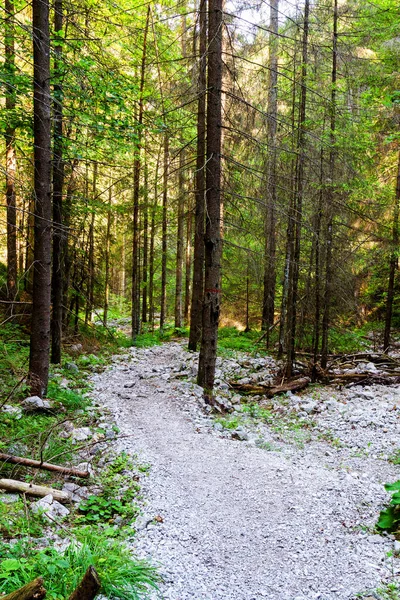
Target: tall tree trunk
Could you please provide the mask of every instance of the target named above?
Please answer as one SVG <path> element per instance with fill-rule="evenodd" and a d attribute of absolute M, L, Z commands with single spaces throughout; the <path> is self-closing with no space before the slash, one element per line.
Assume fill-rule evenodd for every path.
<path fill-rule="evenodd" d="M 198 382 L 204 389 L 206 395 L 212 395 L 214 385 L 220 303 L 221 268 L 221 156 L 222 105 L 221 100 L 222 70 L 222 27 L 223 23 L 222 0 L 209 0 L 208 54 L 208 86 L 207 109 L 206 178 L 206 209 L 205 252 L 205 271 L 202 334 L 199 362 Z"/>
<path fill-rule="evenodd" d="M 42 396 L 46 394 L 48 382 L 50 339 L 51 266 L 51 226 L 52 214 L 51 191 L 51 139 L 50 116 L 50 49 L 49 26 L 49 0 L 32 0 L 33 18 L 34 97 L 34 148 L 35 234 L 34 259 L 33 298 L 30 347 L 29 380 L 31 394 Z"/>
<path fill-rule="evenodd" d="M 163 170 L 163 184 L 162 217 L 162 262 L 161 285 L 161 296 L 160 319 L 160 330 L 162 330 L 165 324 L 167 307 L 166 304 L 167 262 L 167 218 L 168 196 L 168 185 L 169 163 L 169 133 L 166 129 L 164 136 L 164 147 Z"/>
<path fill-rule="evenodd" d="M 327 366 L 328 346 L 328 339 L 330 316 L 330 308 L 332 297 L 332 269 L 333 221 L 334 205 L 333 207 L 334 195 L 335 161 L 336 157 L 336 92 L 337 70 L 337 45 L 338 35 L 337 31 L 338 15 L 338 1 L 334 0 L 333 23 L 333 40 L 331 92 L 331 100 L 330 139 L 329 172 L 330 180 L 327 191 L 327 201 L 326 205 L 327 215 L 326 250 L 325 283 L 324 298 L 324 307 L 322 323 L 321 366 L 324 370 Z"/>
<path fill-rule="evenodd" d="M 95 219 L 96 210 L 93 204 L 91 210 L 91 214 L 89 230 L 89 241 L 88 264 L 87 293 L 87 299 L 85 317 L 85 322 L 86 324 L 91 321 L 93 308 L 94 308 L 94 282 L 95 276 L 94 253 L 94 241 Z M 92 202 L 96 202 L 97 186 L 97 170 L 98 172 L 97 162 L 94 162 L 93 169 L 92 196 Z"/>
<path fill-rule="evenodd" d="M 156 214 L 158 202 L 158 177 L 161 155 L 161 146 L 157 158 L 155 170 L 154 187 L 154 202 L 152 203 L 151 212 L 150 238 L 149 261 L 149 319 L 152 331 L 154 331 L 154 320 L 155 316 L 154 303 L 154 284 L 155 262 L 155 244 L 156 222 Z"/>
<path fill-rule="evenodd" d="M 135 152 L 134 165 L 133 211 L 133 235 L 132 258 L 132 339 L 135 339 L 139 331 L 140 321 L 139 283 L 138 268 L 139 239 L 138 235 L 139 215 L 139 204 L 140 182 L 141 160 L 142 133 L 144 104 L 143 97 L 145 78 L 148 28 L 150 16 L 150 4 L 148 7 L 143 41 L 139 94 L 138 135 L 137 147 Z"/>
<path fill-rule="evenodd" d="M 191 261 L 192 239 L 192 211 L 190 207 L 190 200 L 188 200 L 188 205 L 186 215 L 186 241 L 185 264 L 185 292 L 184 315 L 184 320 L 186 326 L 189 322 L 190 310 L 190 302 L 191 280 Z"/>
<path fill-rule="evenodd" d="M 63 201 L 64 169 L 63 152 L 63 90 L 61 82 L 62 72 L 62 45 L 58 40 L 54 47 L 54 82 L 53 91 L 54 95 L 53 102 L 53 220 L 53 259 L 52 282 L 52 309 L 51 332 L 52 336 L 51 357 L 51 362 L 58 365 L 61 361 L 62 335 L 63 271 L 62 249 L 63 223 L 62 207 Z M 59 36 L 63 26 L 63 0 L 55 0 L 54 9 L 54 25 L 55 39 L 59 40 Z"/>
<path fill-rule="evenodd" d="M 143 215 L 143 265 L 142 280 L 143 284 L 142 297 L 142 322 L 147 323 L 148 303 L 147 299 L 148 295 L 148 212 L 149 214 L 148 205 L 149 198 L 148 189 L 149 180 L 148 173 L 148 164 L 145 154 L 144 173 L 144 192 Z"/>
<path fill-rule="evenodd" d="M 304 188 L 304 172 L 306 151 L 305 146 L 306 120 L 307 77 L 308 55 L 309 12 L 310 4 L 309 0 L 306 0 L 304 10 L 304 24 L 303 29 L 302 52 L 301 78 L 300 85 L 300 100 L 298 134 L 297 146 L 298 150 L 297 158 L 296 179 L 296 190 L 293 205 L 292 219 L 293 227 L 293 235 L 290 239 L 291 257 L 290 266 L 288 304 L 287 323 L 287 332 L 288 338 L 287 349 L 286 376 L 291 378 L 295 356 L 296 330 L 297 314 L 296 316 L 300 262 L 300 250 L 302 219 L 302 211 Z"/>
<path fill-rule="evenodd" d="M 178 203 L 177 238 L 176 265 L 176 276 L 175 299 L 175 327 L 178 328 L 182 327 L 182 300 L 183 278 L 184 239 L 184 196 L 185 192 L 184 187 L 184 172 L 185 154 L 183 150 L 181 150 L 179 159 L 180 165 L 179 164 Z"/>
<path fill-rule="evenodd" d="M 320 332 L 321 297 L 321 292 L 320 288 L 321 280 L 321 228 L 323 204 L 324 161 L 324 150 L 322 146 L 320 157 L 320 185 L 319 198 L 316 218 L 315 231 L 315 309 L 313 339 L 313 358 L 312 381 L 316 381 L 316 366 L 319 352 Z"/>
<path fill-rule="evenodd" d="M 63 226 L 64 230 L 64 234 L 62 238 L 62 258 L 64 266 L 63 297 L 63 328 L 67 328 L 70 318 L 70 312 L 68 309 L 68 295 L 70 287 L 71 269 L 73 262 L 70 252 L 69 245 L 69 232 L 71 217 L 72 200 L 76 187 L 76 182 L 77 170 L 79 163 L 79 159 L 73 159 L 71 166 L 71 171 L 66 191 L 65 202 L 63 208 L 63 213 L 64 221 Z"/>
<path fill-rule="evenodd" d="M 400 238 L 399 231 L 400 196 L 400 153 L 399 151 L 398 167 L 396 185 L 396 191 L 393 218 L 392 249 L 390 261 L 389 279 L 387 296 L 384 337 L 383 346 L 384 352 L 388 352 L 389 348 L 394 296 L 395 282 L 395 275 L 398 268 L 398 251 Z"/>
<path fill-rule="evenodd" d="M 4 69 L 6 76 L 6 82 L 5 101 L 7 117 L 7 122 L 5 134 L 6 148 L 6 193 L 7 215 L 7 298 L 11 303 L 16 299 L 17 291 L 17 230 L 16 207 L 16 195 L 15 188 L 16 166 L 15 136 L 16 136 L 14 111 L 16 104 L 15 79 L 15 50 L 14 17 L 14 4 L 13 0 L 5 0 L 5 12 L 4 27 L 5 35 L 4 39 L 5 53 Z M 9 307 L 9 313 L 13 314 L 13 303 Z"/>
<path fill-rule="evenodd" d="M 108 204 L 107 217 L 106 238 L 105 251 L 105 275 L 104 298 L 103 320 L 103 324 L 106 328 L 107 324 L 109 302 L 110 280 L 110 259 L 111 237 L 111 229 L 112 207 L 112 185 L 110 181 L 109 192 Z"/>
<path fill-rule="evenodd" d="M 264 291 L 263 300 L 262 329 L 267 329 L 266 342 L 269 347 L 269 331 L 274 322 L 276 274 L 276 207 L 277 199 L 276 168 L 277 154 L 276 145 L 278 98 L 277 82 L 278 78 L 278 20 L 279 0 L 272 0 L 270 7 L 270 31 L 268 71 L 269 69 L 268 104 L 267 137 L 268 143 L 267 178 L 265 221 Z"/>
<path fill-rule="evenodd" d="M 197 123 L 197 145 L 196 168 L 195 199 L 194 249 L 192 297 L 191 303 L 190 318 L 189 350 L 196 351 L 201 336 L 202 322 L 202 313 L 204 281 L 204 231 L 205 209 L 205 175 L 206 127 L 206 66 L 207 60 L 206 56 L 207 48 L 207 0 L 200 0 L 199 15 L 200 22 L 199 43 L 199 69 L 198 92 Z"/>

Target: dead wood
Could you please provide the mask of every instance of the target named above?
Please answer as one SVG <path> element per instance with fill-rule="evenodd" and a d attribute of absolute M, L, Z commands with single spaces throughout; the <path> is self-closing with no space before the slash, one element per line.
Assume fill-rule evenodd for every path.
<path fill-rule="evenodd" d="M 6 463 L 10 463 L 29 467 L 42 469 L 56 472 L 68 475 L 71 475 L 82 478 L 86 478 L 89 477 L 89 472 L 80 470 L 70 467 L 66 467 L 49 463 L 12 455 L 0 453 L 0 460 Z"/>
<path fill-rule="evenodd" d="M 101 584 L 97 573 L 94 567 L 90 566 L 87 570 L 82 580 L 74 592 L 70 596 L 68 600 L 93 600 L 100 590 Z"/>
<path fill-rule="evenodd" d="M 21 588 L 5 596 L 1 596 L 2 600 L 40 600 L 46 597 L 46 591 L 43 585 L 43 578 L 39 577 Z"/>
<path fill-rule="evenodd" d="M 71 502 L 71 493 L 47 487 L 18 481 L 19 480 L 5 479 L 0 479 L 0 489 L 12 492 L 21 493 L 37 497 L 44 497 L 51 494 L 54 499 L 62 503 L 67 503 Z"/>
<path fill-rule="evenodd" d="M 251 384 L 241 384 L 234 382 L 230 383 L 231 387 L 236 390 L 248 395 L 264 395 L 268 397 L 272 397 L 275 395 L 289 391 L 299 391 L 305 388 L 310 382 L 310 377 L 300 377 L 302 378 L 293 379 L 277 384 L 270 386 Z"/>

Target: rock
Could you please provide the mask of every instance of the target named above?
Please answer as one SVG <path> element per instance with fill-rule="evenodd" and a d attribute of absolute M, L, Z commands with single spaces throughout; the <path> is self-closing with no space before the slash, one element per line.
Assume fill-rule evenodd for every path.
<path fill-rule="evenodd" d="M 223 428 L 222 424 L 217 422 L 218 423 L 214 423 L 213 428 L 217 431 L 223 431 L 224 428 Z"/>
<path fill-rule="evenodd" d="M 9 405 L 5 405 L 1 408 L 3 412 L 12 416 L 17 419 L 20 419 L 22 416 L 22 411 L 20 407 Z"/>
<path fill-rule="evenodd" d="M 75 467 L 79 470 L 90 472 L 88 473 L 93 476 L 94 472 L 93 468 L 90 462 L 81 462 Z M 104 466 L 105 462 L 103 465 Z"/>
<path fill-rule="evenodd" d="M 71 436 L 73 441 L 75 442 L 84 441 L 88 439 L 88 438 L 92 436 L 92 433 L 89 427 L 80 427 L 82 428 L 77 428 L 72 431 Z"/>
<path fill-rule="evenodd" d="M 59 388 L 60 387 L 64 389 L 67 389 L 69 387 L 69 383 L 67 379 L 65 378 L 61 379 L 61 380 L 59 384 Z"/>
<path fill-rule="evenodd" d="M 19 494 L 7 493 L 3 493 L 1 494 L 0 495 L 0 501 L 4 504 L 11 504 L 17 502 L 20 498 Z"/>
<path fill-rule="evenodd" d="M 251 383 L 252 382 L 250 378 L 248 376 L 237 381 L 238 384 L 242 385 L 246 385 Z"/>
<path fill-rule="evenodd" d="M 393 551 L 394 549 L 394 554 L 399 555 L 400 553 L 400 541 L 396 540 L 394 542 Z"/>
<path fill-rule="evenodd" d="M 69 509 L 64 506 L 53 498 L 51 494 L 48 495 L 33 503 L 32 503 L 30 507 L 32 512 L 36 514 L 42 513 L 45 518 L 50 521 L 64 518 L 70 514 Z"/>
<path fill-rule="evenodd" d="M 40 411 L 47 411 L 52 409 L 52 405 L 48 400 L 44 400 L 37 396 L 31 396 L 22 401 L 22 405 L 25 411 L 29 412 Z"/>
<path fill-rule="evenodd" d="M 105 435 L 106 439 L 111 440 L 115 439 L 116 437 L 116 432 L 112 429 L 107 429 L 105 433 Z"/>
<path fill-rule="evenodd" d="M 79 502 L 83 500 L 88 498 L 90 494 L 87 487 L 83 486 L 78 486 L 80 485 L 70 482 L 66 482 L 61 490 L 70 492 L 72 501 Z"/>
<path fill-rule="evenodd" d="M 241 404 L 241 400 L 242 398 L 239 394 L 235 394 L 233 397 L 232 395 L 231 402 L 234 406 L 235 405 Z"/>
<path fill-rule="evenodd" d="M 308 414 L 310 414 L 316 410 L 317 406 L 318 406 L 316 402 L 315 402 L 312 401 L 302 405 L 302 410 Z"/>
<path fill-rule="evenodd" d="M 79 371 L 79 369 L 75 362 L 68 362 L 64 365 L 67 370 L 73 373 L 78 373 Z"/>
<path fill-rule="evenodd" d="M 233 431 L 231 435 L 232 439 L 236 439 L 242 441 L 246 441 L 249 439 L 249 435 L 248 434 L 243 428 L 239 426 L 235 431 Z"/>

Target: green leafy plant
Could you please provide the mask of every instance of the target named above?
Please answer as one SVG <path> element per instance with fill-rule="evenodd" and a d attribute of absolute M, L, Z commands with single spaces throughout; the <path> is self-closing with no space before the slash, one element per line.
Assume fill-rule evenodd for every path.
<path fill-rule="evenodd" d="M 381 511 L 377 524 L 378 529 L 390 532 L 396 532 L 400 531 L 400 480 L 398 480 L 392 484 L 385 484 L 385 488 L 387 491 L 394 492 L 388 507 Z"/>
<path fill-rule="evenodd" d="M 138 509 L 130 502 L 131 498 L 124 495 L 122 500 L 114 498 L 107 498 L 103 496 L 96 496 L 92 495 L 86 500 L 79 504 L 79 512 L 84 514 L 77 519 L 81 522 L 86 522 L 91 523 L 109 521 L 116 515 L 122 516 L 124 518 L 131 518 L 138 513 Z"/>

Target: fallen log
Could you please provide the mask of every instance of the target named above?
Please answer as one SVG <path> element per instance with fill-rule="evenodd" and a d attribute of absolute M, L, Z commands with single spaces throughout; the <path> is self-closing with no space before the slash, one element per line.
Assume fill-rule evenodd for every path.
<path fill-rule="evenodd" d="M 74 592 L 70 596 L 68 600 L 93 600 L 100 590 L 101 584 L 97 573 L 94 567 L 90 566 L 87 570 L 82 580 Z"/>
<path fill-rule="evenodd" d="M 276 384 L 271 386 L 258 385 L 254 384 L 239 384 L 235 382 L 230 382 L 231 387 L 236 390 L 248 395 L 265 395 L 270 398 L 275 395 L 289 391 L 299 391 L 305 388 L 310 382 L 310 378 L 306 377 L 286 381 L 279 385 Z"/>
<path fill-rule="evenodd" d="M 40 600 L 46 597 L 46 590 L 43 586 L 43 578 L 39 577 L 18 590 L 15 591 L 5 596 L 0 597 L 3 600 Z"/>
<path fill-rule="evenodd" d="M 50 494 L 52 495 L 54 499 L 62 503 L 67 503 L 71 502 L 71 494 L 68 492 L 57 490 L 52 488 L 18 481 L 10 479 L 0 479 L 0 489 L 11 492 L 21 493 L 37 497 L 44 497 Z"/>
<path fill-rule="evenodd" d="M 76 469 L 72 467 L 66 467 L 49 463 L 12 455 L 0 453 L 0 461 L 6 463 L 10 463 L 29 467 L 42 469 L 83 478 L 89 477 L 89 472 Z"/>

